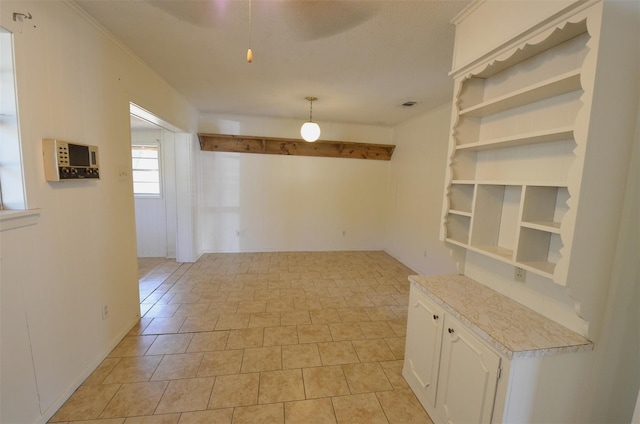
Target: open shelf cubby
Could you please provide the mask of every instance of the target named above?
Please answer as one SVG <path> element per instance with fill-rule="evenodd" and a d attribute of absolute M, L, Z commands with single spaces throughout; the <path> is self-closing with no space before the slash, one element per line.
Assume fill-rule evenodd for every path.
<path fill-rule="evenodd" d="M 515 249 L 517 233 L 516 231 L 520 207 L 522 187 L 514 185 L 507 185 L 479 184 L 476 189 L 476 200 L 474 208 L 473 224 L 471 230 L 470 245 L 476 249 L 507 259 L 513 259 L 513 253 Z"/>

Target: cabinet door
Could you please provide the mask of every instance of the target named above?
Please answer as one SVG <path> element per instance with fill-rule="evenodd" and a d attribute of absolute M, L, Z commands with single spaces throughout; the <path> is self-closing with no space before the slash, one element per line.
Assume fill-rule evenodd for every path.
<path fill-rule="evenodd" d="M 500 364 L 500 357 L 476 337 L 467 330 L 454 318 L 447 314 L 444 324 L 436 409 L 441 417 L 448 423 L 487 423 L 491 422 L 499 368 Z"/>
<path fill-rule="evenodd" d="M 434 406 L 436 393 L 440 352 L 444 314 L 442 309 L 433 302 L 429 300 L 427 296 L 412 288 L 410 293 L 406 341 L 404 374 L 421 403 Z"/>

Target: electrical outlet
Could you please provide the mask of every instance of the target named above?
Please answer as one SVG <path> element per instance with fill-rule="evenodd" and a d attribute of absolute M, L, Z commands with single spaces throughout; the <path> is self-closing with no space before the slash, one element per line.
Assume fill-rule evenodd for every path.
<path fill-rule="evenodd" d="M 105 320 L 107 319 L 109 314 L 108 305 L 104 305 L 102 309 L 102 319 Z"/>
<path fill-rule="evenodd" d="M 514 277 L 515 281 L 522 282 L 524 283 L 526 280 L 526 270 L 520 267 L 515 267 L 515 275 Z"/>

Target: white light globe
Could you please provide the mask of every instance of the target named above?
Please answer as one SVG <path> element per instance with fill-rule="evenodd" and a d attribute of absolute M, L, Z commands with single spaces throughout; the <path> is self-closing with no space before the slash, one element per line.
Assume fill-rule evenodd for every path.
<path fill-rule="evenodd" d="M 320 132 L 321 134 L 320 128 L 318 124 L 313 122 L 305 122 L 301 128 L 301 135 L 304 140 L 308 142 L 312 142 L 317 141 L 320 136 Z"/>

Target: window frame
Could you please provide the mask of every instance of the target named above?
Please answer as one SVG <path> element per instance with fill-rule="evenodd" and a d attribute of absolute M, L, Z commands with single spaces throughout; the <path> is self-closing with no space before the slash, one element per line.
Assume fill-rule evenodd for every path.
<path fill-rule="evenodd" d="M 152 142 L 146 143 L 136 142 L 131 144 L 132 156 L 132 182 L 134 198 L 151 199 L 163 199 L 164 197 L 162 155 L 162 147 L 160 142 Z M 152 148 L 156 150 L 157 155 L 158 187 L 158 193 L 136 193 L 135 188 L 136 179 L 135 178 L 135 171 L 145 171 L 134 167 L 134 162 L 135 158 L 133 155 L 133 151 L 137 148 L 140 150 Z"/>

